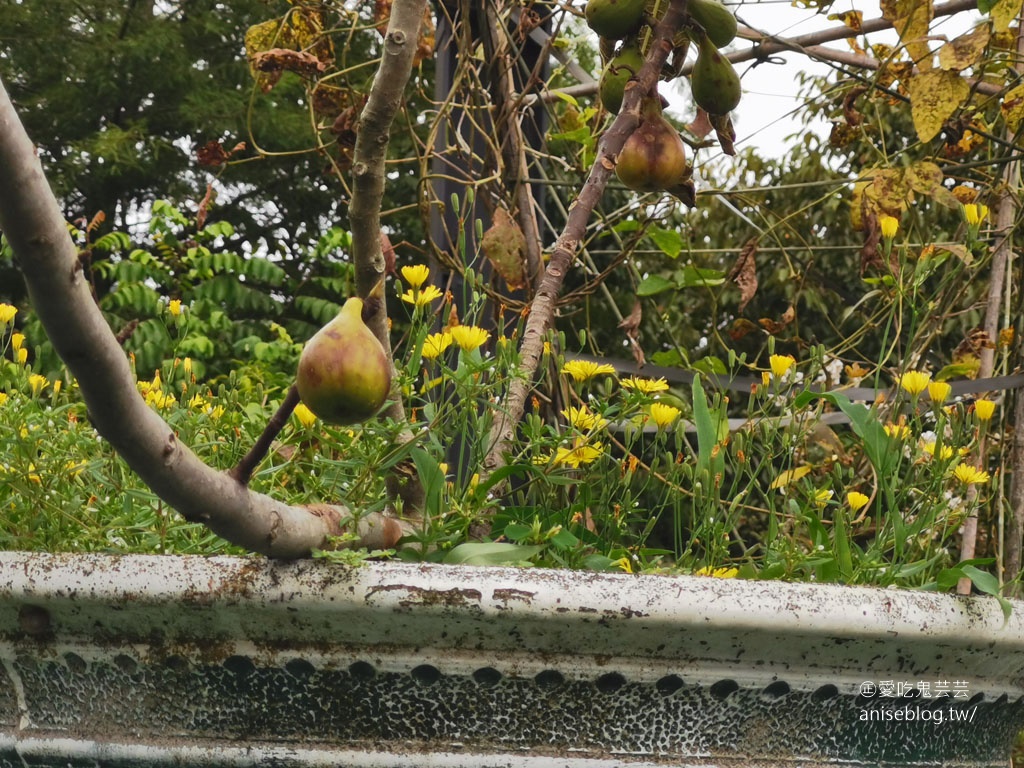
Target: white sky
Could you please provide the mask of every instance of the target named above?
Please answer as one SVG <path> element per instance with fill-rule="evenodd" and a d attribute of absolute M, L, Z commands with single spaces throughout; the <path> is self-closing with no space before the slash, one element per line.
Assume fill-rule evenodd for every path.
<path fill-rule="evenodd" d="M 785 64 L 765 63 L 752 67 L 752 62 L 743 62 L 737 65 L 743 88 L 743 98 L 733 117 L 737 131 L 739 147 L 752 144 L 769 156 L 782 154 L 787 144 L 786 136 L 811 130 L 820 135 L 827 136 L 831 127 L 825 120 L 810 124 L 788 115 L 799 106 L 797 73 L 804 70 L 826 75 L 831 67 L 795 52 L 775 55 L 772 59 L 785 58 Z M 740 18 L 749 26 L 783 37 L 793 37 L 837 26 L 841 22 L 828 20 L 829 13 L 840 13 L 847 10 L 862 10 L 865 20 L 881 17 L 878 3 L 865 0 L 837 0 L 827 14 L 816 14 L 813 10 L 793 7 L 790 0 L 769 0 L 765 2 L 746 2 L 741 6 L 732 5 L 729 0 L 725 0 L 726 5 L 737 11 Z M 968 30 L 982 18 L 977 12 L 965 12 L 933 22 L 932 32 L 952 38 Z M 894 44 L 899 40 L 892 30 L 870 34 L 868 42 Z M 851 51 L 844 39 L 825 44 L 838 50 Z M 688 118 L 683 101 L 677 113 L 679 117 Z M 749 42 L 737 41 L 736 49 L 749 47 Z M 937 39 L 931 46 L 935 49 L 943 42 Z"/>

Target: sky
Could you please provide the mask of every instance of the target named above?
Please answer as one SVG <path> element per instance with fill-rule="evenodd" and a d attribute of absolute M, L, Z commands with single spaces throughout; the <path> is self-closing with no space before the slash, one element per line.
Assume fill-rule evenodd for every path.
<path fill-rule="evenodd" d="M 733 115 L 740 147 L 754 145 L 767 155 L 781 155 L 789 135 L 810 130 L 827 137 L 831 126 L 823 120 L 805 125 L 804 118 L 797 118 L 791 114 L 799 105 L 797 75 L 802 70 L 826 75 L 832 68 L 793 51 L 773 56 L 772 62 L 751 66 L 752 62 L 737 63 L 743 89 L 743 100 Z M 864 0 L 836 0 L 827 13 L 817 14 L 811 9 L 793 7 L 791 0 L 769 0 L 765 2 L 744 2 L 741 7 L 726 0 L 726 5 L 735 10 L 741 20 L 749 26 L 778 36 L 793 37 L 837 26 L 840 22 L 828 19 L 828 15 L 849 10 L 861 10 L 865 20 L 881 17 L 878 3 Z M 970 29 L 982 17 L 976 12 L 966 12 L 933 23 L 933 32 L 952 38 Z M 894 31 L 871 33 L 868 42 L 894 44 L 899 40 Z M 678 116 L 685 117 L 686 99 L 677 100 L 666 94 L 679 109 Z M 849 52 L 849 48 L 844 39 L 826 44 L 832 48 Z M 750 43 L 738 40 L 734 45 L 738 50 L 749 47 Z M 941 44 L 941 39 L 932 43 L 933 50 Z"/>

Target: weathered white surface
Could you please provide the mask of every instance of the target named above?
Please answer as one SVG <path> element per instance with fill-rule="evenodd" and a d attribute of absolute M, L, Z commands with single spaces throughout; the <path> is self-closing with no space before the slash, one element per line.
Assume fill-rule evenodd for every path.
<path fill-rule="evenodd" d="M 989 720 L 1003 739 L 1020 725 L 1024 672 L 1024 604 L 1006 622 L 995 600 L 915 592 L 698 578 L 385 563 L 347 569 L 319 561 L 279 563 L 261 559 L 77 556 L 0 553 L 0 737 L 21 745 L 22 757 L 63 742 L 69 755 L 109 739 L 119 749 L 144 749 L 161 740 L 161 761 L 197 739 L 227 764 L 235 759 L 214 742 L 239 738 L 269 750 L 280 739 L 297 748 L 321 742 L 352 764 L 462 765 L 469 748 L 469 764 L 504 765 L 502 753 L 512 747 L 517 765 L 537 750 L 575 760 L 603 760 L 616 753 L 675 760 L 719 755 L 729 764 L 757 765 L 783 742 L 795 744 L 798 759 L 892 757 L 921 739 L 845 733 L 856 725 L 856 694 L 862 681 L 959 681 L 987 708 L 974 729 Z M 195 712 L 183 714 L 160 696 L 180 684 L 179 694 L 201 687 Z M 978 765 L 997 765 L 1006 756 L 997 745 L 988 757 L 965 746 Z M 92 686 L 103 706 L 71 702 L 66 713 L 53 698 L 88 698 Z M 505 705 L 517 708 L 505 730 L 490 732 Z M 654 733 L 643 734 L 644 722 L 664 719 Z M 318 764 L 315 749 L 294 764 Z M 399 740 L 380 757 L 380 739 Z M 137 711 L 139 722 L 126 730 L 125 720 Z M 480 701 L 479 710 L 462 709 L 470 699 Z M 357 742 L 365 736 L 375 742 L 372 751 Z M 280 707 L 276 695 L 295 703 Z"/>

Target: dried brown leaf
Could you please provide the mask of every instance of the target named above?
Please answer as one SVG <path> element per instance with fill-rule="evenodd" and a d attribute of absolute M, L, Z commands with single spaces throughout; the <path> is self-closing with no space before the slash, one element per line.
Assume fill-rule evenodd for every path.
<path fill-rule="evenodd" d="M 736 261 L 729 272 L 728 278 L 734 282 L 740 290 L 741 296 L 738 312 L 742 312 L 755 295 L 758 287 L 758 280 L 756 272 L 756 257 L 758 245 L 758 238 L 751 238 L 744 246 Z"/>

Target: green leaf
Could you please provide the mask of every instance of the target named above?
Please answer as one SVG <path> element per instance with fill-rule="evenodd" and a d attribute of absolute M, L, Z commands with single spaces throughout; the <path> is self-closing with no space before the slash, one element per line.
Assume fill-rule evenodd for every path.
<path fill-rule="evenodd" d="M 643 297 L 655 295 L 669 290 L 673 290 L 677 287 L 675 283 L 659 275 L 650 275 L 643 280 L 637 288 L 637 296 Z"/>
<path fill-rule="evenodd" d="M 504 536 L 514 542 L 518 542 L 528 538 L 533 533 L 533 527 L 519 523 L 513 523 L 506 526 L 504 530 Z"/>
<path fill-rule="evenodd" d="M 570 549 L 575 547 L 579 544 L 579 540 L 576 536 L 566 529 L 562 529 L 550 539 L 551 543 L 558 549 Z"/>
<path fill-rule="evenodd" d="M 445 477 L 438 463 L 431 454 L 421 448 L 413 448 L 410 452 L 425 493 L 425 514 L 429 516 L 439 515 L 441 513 L 442 495 L 445 481 Z"/>
<path fill-rule="evenodd" d="M 648 230 L 648 235 L 658 248 L 668 257 L 674 259 L 678 257 L 684 244 L 683 238 L 678 231 L 654 227 Z"/>
<path fill-rule="evenodd" d="M 448 552 L 443 558 L 443 562 L 447 564 L 454 564 L 488 566 L 493 566 L 524 563 L 544 549 L 541 545 L 524 546 L 510 543 L 496 542 L 485 542 L 479 543 L 474 542 L 460 544 Z"/>
<path fill-rule="evenodd" d="M 725 281 L 726 277 L 726 273 L 722 271 L 708 268 L 700 268 L 690 265 L 688 265 L 676 273 L 676 284 L 679 288 L 702 287 L 714 287 L 722 285 Z"/>

